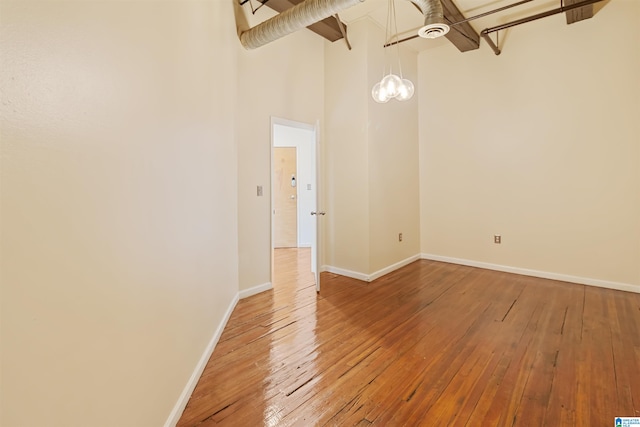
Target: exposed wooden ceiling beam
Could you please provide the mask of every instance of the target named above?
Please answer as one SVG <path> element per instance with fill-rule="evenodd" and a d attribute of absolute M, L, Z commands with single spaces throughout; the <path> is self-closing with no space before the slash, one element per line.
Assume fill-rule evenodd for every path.
<path fill-rule="evenodd" d="M 307 28 L 319 35 L 332 42 L 343 38 L 342 32 L 335 18 L 332 16 L 309 26 Z M 275 11 L 280 13 L 304 1 L 305 0 L 266 0 L 268 1 L 260 1 Z M 344 29 L 346 33 L 346 24 L 343 23 Z"/>
<path fill-rule="evenodd" d="M 445 36 L 448 40 L 458 48 L 462 52 L 478 49 L 480 44 L 480 36 L 468 22 L 466 22 L 453 26 Z M 443 7 L 444 17 L 449 23 L 453 23 L 463 21 L 465 18 L 452 0 L 440 0 Z"/>
<path fill-rule="evenodd" d="M 593 17 L 594 13 L 593 4 L 591 4 L 575 9 L 566 12 L 566 20 L 567 24 L 570 24 Z M 563 0 L 566 6 L 583 1 L 581 0 Z"/>
<path fill-rule="evenodd" d="M 452 43 L 462 52 L 476 49 L 480 46 L 479 35 L 468 22 L 454 26 L 445 37 Z M 330 17 L 307 27 L 312 31 L 332 42 L 343 38 L 343 33 L 337 21 L 334 17 Z M 464 20 L 464 17 L 452 0 L 441 0 L 445 19 L 450 23 L 458 22 Z M 304 1 L 305 0 L 258 0 L 262 3 L 279 13 L 284 11 Z M 343 22 L 344 31 L 346 32 L 346 26 Z"/>

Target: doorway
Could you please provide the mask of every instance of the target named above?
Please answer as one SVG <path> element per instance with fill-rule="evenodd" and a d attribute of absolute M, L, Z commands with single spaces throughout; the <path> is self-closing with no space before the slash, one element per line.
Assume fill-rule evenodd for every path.
<path fill-rule="evenodd" d="M 271 169 L 272 205 L 272 283 L 276 291 L 285 271 L 289 274 L 308 277 L 317 271 L 317 218 L 311 213 L 316 211 L 317 197 L 316 169 L 317 159 L 317 134 L 315 125 L 276 118 L 272 118 L 271 128 L 272 132 L 272 165 Z M 314 279 L 310 284 L 320 286 Z"/>
<path fill-rule="evenodd" d="M 274 249 L 289 248 L 296 248 L 299 246 L 298 237 L 298 207 L 297 164 L 297 148 L 288 146 L 277 146 L 273 148 L 273 157 L 274 175 L 272 179 L 273 185 L 273 242 Z"/>

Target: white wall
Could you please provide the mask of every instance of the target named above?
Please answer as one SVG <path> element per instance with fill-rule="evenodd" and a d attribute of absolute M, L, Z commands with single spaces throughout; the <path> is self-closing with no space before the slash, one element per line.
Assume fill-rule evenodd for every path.
<path fill-rule="evenodd" d="M 45 2 L 4 0 L 0 3 L 1 95 L 1 306 L 1 426 L 158 426 L 164 423 L 238 290 L 237 227 L 237 169 L 234 127 L 237 45 L 231 2 L 182 1 L 178 2 Z"/>
<path fill-rule="evenodd" d="M 419 56 L 421 208 L 421 247 L 425 253 L 609 282 L 640 286 L 640 86 L 637 79 L 640 74 L 640 2 L 633 0 L 618 0 L 607 3 L 592 19 L 567 26 L 563 14 L 512 28 L 504 39 L 503 54 L 496 57 L 484 42 L 480 50 L 462 54 L 448 46 L 424 52 Z M 502 245 L 493 243 L 493 234 L 502 234 Z"/>
<path fill-rule="evenodd" d="M 311 247 L 312 243 L 315 218 L 309 213 L 315 210 L 316 200 L 315 171 L 316 167 L 315 162 L 315 130 L 283 125 L 273 124 L 273 143 L 274 147 L 295 147 L 297 156 L 297 171 L 296 175 L 297 185 L 296 189 L 297 195 L 297 223 L 298 227 L 297 242 L 297 247 Z"/>
<path fill-rule="evenodd" d="M 385 62 L 384 32 L 379 28 L 373 25 L 369 32 L 368 47 L 368 91 L 357 96 L 366 97 L 368 103 L 369 143 L 369 152 L 370 268 L 370 273 L 377 272 L 420 253 L 419 185 L 418 98 L 417 92 L 409 101 L 391 100 L 384 104 L 377 104 L 370 95 L 370 90 L 381 78 L 380 66 Z M 401 45 L 399 51 L 403 75 L 417 85 L 418 81 L 417 62 L 417 54 Z M 398 73 L 398 49 L 388 48 L 386 54 L 393 67 L 393 72 Z M 401 243 L 397 237 L 400 232 L 404 236 Z"/>
<path fill-rule="evenodd" d="M 412 104 L 375 106 L 368 95 L 380 64 L 372 50 L 378 37 L 366 23 L 350 25 L 351 52 L 340 42 L 332 44 L 305 30 L 254 51 L 241 50 L 234 30 L 232 2 L 44 2 L 3 0 L 0 4 L 2 65 L 0 69 L 0 236 L 0 425 L 37 425 L 162 425 L 237 293 L 270 281 L 270 117 L 275 116 L 308 123 L 327 120 L 322 136 L 327 218 L 325 263 L 367 275 L 417 251 L 416 186 L 414 108 Z M 566 27 L 563 17 L 550 18 L 512 29 L 500 58 L 487 49 L 461 54 L 448 46 L 420 54 L 417 74 L 410 56 L 403 56 L 407 75 L 419 75 L 420 241 L 422 252 L 640 286 L 640 98 L 639 7 L 636 0 L 609 2 L 592 20 Z M 493 233 L 503 234 L 503 245 L 490 243 Z M 405 246 L 395 244 L 399 231 L 405 234 Z M 256 185 L 264 185 L 264 197 L 256 197 Z"/>
<path fill-rule="evenodd" d="M 380 271 L 419 254 L 419 231 L 418 106 L 417 98 L 403 103 L 393 100 L 385 104 L 376 104 L 371 97 L 371 88 L 381 79 L 384 62 L 384 31 L 367 18 L 349 24 L 349 37 L 354 50 L 349 51 L 344 44 L 327 44 L 325 77 L 326 85 L 326 193 L 327 219 L 325 261 L 330 270 L 355 277 L 368 279 Z M 416 54 L 401 48 L 401 55 L 405 76 L 417 81 Z M 397 66 L 397 59 L 392 51 L 388 51 L 391 57 Z M 398 242 L 398 235 L 403 232 L 404 242 Z"/>
<path fill-rule="evenodd" d="M 239 52 L 237 137 L 238 147 L 238 199 L 240 286 L 242 291 L 269 283 L 271 279 L 271 209 L 270 205 L 271 149 L 271 116 L 314 125 L 318 119 L 322 126 L 324 114 L 324 39 L 306 29 L 295 33 L 255 50 Z M 253 26 L 256 22 L 274 14 L 269 8 L 261 8 L 254 18 L 250 12 L 247 16 L 248 24 Z M 263 197 L 256 197 L 256 188 L 260 184 L 264 190 Z M 243 9 L 246 16 L 248 5 Z"/>
<path fill-rule="evenodd" d="M 327 214 L 324 220 L 325 256 L 325 265 L 367 274 L 369 270 L 369 218 L 368 195 L 369 191 L 368 172 L 368 89 L 367 79 L 363 78 L 367 73 L 367 22 L 359 21 L 348 25 L 349 38 L 354 50 L 349 51 L 344 43 L 326 43 L 325 54 L 325 115 L 326 119 L 324 143 L 324 201 Z"/>

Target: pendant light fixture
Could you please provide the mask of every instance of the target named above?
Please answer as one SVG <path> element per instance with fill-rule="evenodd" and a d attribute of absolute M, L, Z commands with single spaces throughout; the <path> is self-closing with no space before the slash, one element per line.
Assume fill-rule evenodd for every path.
<path fill-rule="evenodd" d="M 385 103 L 394 98 L 400 101 L 410 100 L 414 93 L 414 84 L 409 80 L 403 78 L 400 57 L 397 24 L 395 6 L 394 0 L 388 0 L 388 9 L 385 36 L 385 41 L 393 42 L 395 39 L 395 50 L 398 62 L 398 68 L 399 76 L 393 73 L 393 57 L 389 62 L 389 71 L 387 75 L 386 63 L 387 57 L 392 55 L 385 50 L 385 62 L 383 70 L 383 77 L 380 82 L 375 84 L 371 93 L 374 100 L 379 103 Z"/>

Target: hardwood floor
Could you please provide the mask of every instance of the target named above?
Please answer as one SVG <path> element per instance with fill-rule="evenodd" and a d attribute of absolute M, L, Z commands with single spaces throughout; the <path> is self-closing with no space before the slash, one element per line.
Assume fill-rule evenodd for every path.
<path fill-rule="evenodd" d="M 279 250 L 274 290 L 239 301 L 178 425 L 197 426 L 325 426 L 612 426 L 615 416 L 640 417 L 640 295 L 431 261 L 421 260 L 368 284 L 324 272 L 321 293 L 317 295 L 304 251 Z"/>

